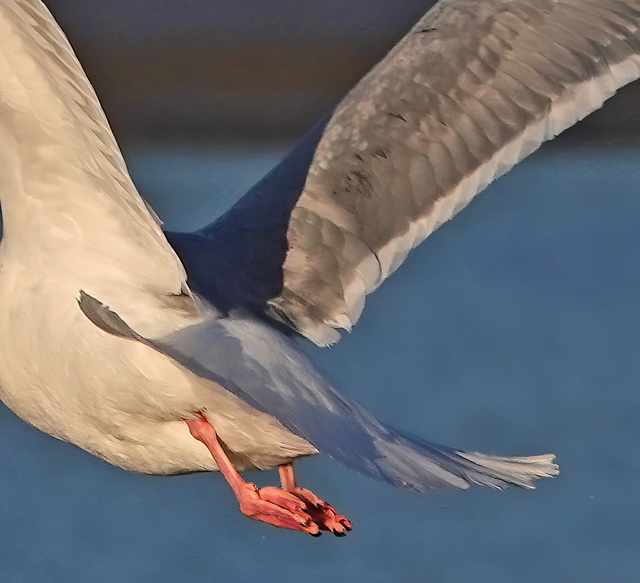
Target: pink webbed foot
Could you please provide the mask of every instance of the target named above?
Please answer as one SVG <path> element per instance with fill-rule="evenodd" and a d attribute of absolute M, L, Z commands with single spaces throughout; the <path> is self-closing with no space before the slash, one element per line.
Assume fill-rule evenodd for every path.
<path fill-rule="evenodd" d="M 191 435 L 206 446 L 237 497 L 241 512 L 251 518 L 279 527 L 305 532 L 314 536 L 320 536 L 320 530 L 332 531 L 336 536 L 344 536 L 351 528 L 351 524 L 344 516 L 337 514 L 331 506 L 307 490 L 296 486 L 294 473 L 291 464 L 279 466 L 282 489 L 271 487 L 257 488 L 255 484 L 245 482 L 236 470 L 219 442 L 215 430 L 202 413 L 196 413 L 195 418 L 186 420 Z"/>
<path fill-rule="evenodd" d="M 306 511 L 316 525 L 322 530 L 329 531 L 338 536 L 345 536 L 352 528 L 352 524 L 344 515 L 338 514 L 331 505 L 319 498 L 308 489 L 295 487 L 289 491 L 306 505 Z"/>
<path fill-rule="evenodd" d="M 296 483 L 294 471 L 291 464 L 285 464 L 278 467 L 283 490 L 295 496 L 304 503 L 307 512 L 317 526 L 322 530 L 329 531 L 338 536 L 345 536 L 352 528 L 352 524 L 345 516 L 338 514 L 332 506 L 307 489 L 298 487 Z"/>
<path fill-rule="evenodd" d="M 318 537 L 320 528 L 308 511 L 306 504 L 300 497 L 275 487 L 265 487 L 258 489 L 255 484 L 244 483 L 236 493 L 240 507 L 241 512 L 250 518 L 262 521 L 275 526 L 304 532 Z"/>

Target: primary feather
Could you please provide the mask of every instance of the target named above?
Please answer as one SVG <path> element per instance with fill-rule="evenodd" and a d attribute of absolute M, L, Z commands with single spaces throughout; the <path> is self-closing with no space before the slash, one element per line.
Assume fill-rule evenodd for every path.
<path fill-rule="evenodd" d="M 466 205 L 482 189 L 538 147 L 601 106 L 620 87 L 640 77 L 640 1 L 629 0 L 440 0 L 375 68 L 343 99 L 327 122 L 309 167 L 296 170 L 306 172 L 306 179 L 289 214 L 286 241 L 275 230 L 270 232 L 287 252 L 277 271 L 282 286 L 262 307 L 317 344 L 329 345 L 341 338 L 336 329 L 350 330 L 361 314 L 367 294 L 375 290 L 402 263 L 411 249 Z M 177 241 L 177 248 L 191 274 L 206 270 L 207 262 L 217 263 L 220 252 L 232 256 L 236 241 L 216 231 L 215 224 L 192 236 L 201 238 L 197 248 Z M 247 231 L 262 218 L 242 202 L 219 221 L 234 223 Z M 276 190 L 261 182 L 262 198 L 277 200 Z"/>

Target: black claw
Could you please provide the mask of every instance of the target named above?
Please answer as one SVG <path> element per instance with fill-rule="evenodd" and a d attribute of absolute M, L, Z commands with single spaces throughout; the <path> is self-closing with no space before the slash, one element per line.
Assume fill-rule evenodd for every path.
<path fill-rule="evenodd" d="M 347 533 L 344 531 L 338 531 L 334 529 L 332 529 L 332 533 L 337 537 L 342 537 L 346 536 Z"/>
<path fill-rule="evenodd" d="M 316 538 L 321 536 L 322 534 L 321 530 L 316 533 L 309 533 L 311 536 Z"/>

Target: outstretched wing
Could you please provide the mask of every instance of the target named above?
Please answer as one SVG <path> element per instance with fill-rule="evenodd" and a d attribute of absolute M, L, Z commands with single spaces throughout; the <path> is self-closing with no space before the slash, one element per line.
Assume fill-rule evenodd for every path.
<path fill-rule="evenodd" d="M 162 240 L 162 236 L 155 224 L 150 230 L 148 225 L 153 222 L 130 177 L 123 158 L 98 99 L 66 37 L 41 0 L 12 0 L 0 2 L 0 70 L 3 74 L 0 95 L 3 120 L 8 127 L 20 125 L 19 131 L 14 129 L 19 140 L 26 141 L 28 137 L 37 145 L 56 147 L 75 158 L 77 171 L 72 180 L 77 183 L 83 181 L 95 189 L 113 192 L 112 199 L 127 209 L 128 213 Z M 22 111 L 29 112 L 39 125 L 30 126 L 19 116 Z"/>
<path fill-rule="evenodd" d="M 2 247 L 13 257 L 20 253 L 32 253 L 31 237 L 42 238 L 43 248 L 65 249 L 60 259 L 68 267 L 73 266 L 87 286 L 115 290 L 107 296 L 124 310 L 126 304 L 133 306 L 132 295 L 140 292 L 156 298 L 158 311 L 167 314 L 166 305 L 183 306 L 190 314 L 196 310 L 187 293 L 185 272 L 159 225 L 136 190 L 97 97 L 63 32 L 40 0 L 0 0 L 0 185 L 5 220 Z M 136 324 L 147 329 L 163 326 L 155 311 L 151 316 L 139 310 L 140 317 Z"/>
<path fill-rule="evenodd" d="M 420 440 L 392 429 L 379 421 L 355 401 L 340 393 L 318 373 L 292 341 L 257 320 L 228 318 L 207 320 L 178 330 L 167 336 L 157 339 L 144 338 L 129 327 L 121 318 L 98 300 L 80 291 L 79 307 L 92 322 L 106 332 L 143 343 L 165 354 L 198 376 L 213 381 L 240 398 L 254 408 L 275 418 L 288 429 L 346 466 L 376 479 L 420 491 L 436 488 L 466 488 L 473 483 L 499 488 L 512 484 L 525 488 L 533 488 L 535 479 L 557 475 L 558 469 L 554 462 L 555 457 L 549 454 L 526 457 L 504 457 L 457 450 Z"/>
<path fill-rule="evenodd" d="M 273 313 L 315 343 L 325 346 L 339 340 L 338 328 L 349 330 L 362 313 L 365 297 L 402 263 L 409 251 L 462 208 L 487 185 L 541 145 L 602 105 L 617 89 L 640 76 L 640 0 L 441 0 L 409 33 L 341 102 L 325 127 L 300 192 L 290 210 L 285 241 L 278 237 L 258 239 L 263 246 L 279 246 L 284 262 L 277 278 L 280 287 L 266 303 Z M 220 237 L 212 254 L 226 253 L 234 245 Z M 233 220 L 240 227 L 243 219 L 260 222 L 260 217 L 237 213 Z M 189 272 L 190 259 L 182 256 Z"/>

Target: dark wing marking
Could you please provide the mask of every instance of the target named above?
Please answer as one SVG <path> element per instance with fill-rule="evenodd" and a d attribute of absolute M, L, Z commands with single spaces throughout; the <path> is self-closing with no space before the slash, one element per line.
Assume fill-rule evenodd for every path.
<path fill-rule="evenodd" d="M 340 103 L 320 136 L 317 132 L 219 221 L 196 235 L 169 235 L 187 267 L 193 287 L 223 309 L 243 306 L 257 313 L 265 309 L 317 344 L 326 345 L 339 340 L 338 328 L 350 330 L 364 307 L 365 297 L 402 263 L 410 250 L 462 208 L 487 185 L 536 148 L 602 105 L 619 88 L 640 75 L 640 0 L 441 0 L 409 33 Z"/>
<path fill-rule="evenodd" d="M 321 346 L 340 339 L 336 328 L 351 329 L 363 309 L 365 297 L 402 263 L 410 250 L 463 207 L 482 189 L 536 148 L 602 105 L 618 88 L 640 76 L 640 2 L 636 0 L 441 0 L 366 78 L 337 107 L 320 142 L 303 191 L 292 213 L 288 232 L 289 248 L 284 265 L 283 290 L 269 303 L 301 333 Z"/>

